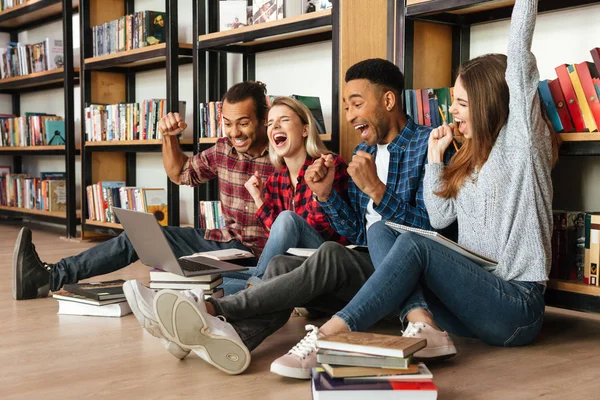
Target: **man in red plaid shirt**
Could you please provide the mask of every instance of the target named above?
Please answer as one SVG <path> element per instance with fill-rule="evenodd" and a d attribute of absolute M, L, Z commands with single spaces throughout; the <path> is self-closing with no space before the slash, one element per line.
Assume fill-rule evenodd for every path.
<path fill-rule="evenodd" d="M 163 163 L 168 176 L 174 183 L 197 186 L 212 179 L 218 179 L 224 218 L 227 227 L 221 229 L 209 230 L 165 226 L 163 231 L 177 257 L 188 255 L 198 252 L 232 248 L 247 250 L 258 256 L 266 243 L 266 234 L 261 223 L 254 217 L 257 209 L 254 201 L 243 184 L 257 171 L 265 178 L 275 171 L 267 155 L 268 141 L 265 124 L 267 109 L 265 85 L 259 82 L 243 82 L 233 86 L 224 96 L 222 109 L 224 128 L 227 137 L 219 139 L 216 145 L 192 157 L 188 157 L 180 150 L 178 136 L 187 126 L 179 113 L 170 113 L 159 121 L 159 129 L 163 136 Z M 17 239 L 13 264 L 13 293 L 16 300 L 48 296 L 49 290 L 56 291 L 66 284 L 112 272 L 125 267 L 139 259 L 126 233 L 85 251 L 78 255 L 66 258 L 52 265 L 41 261 L 31 240 L 31 230 L 23 227 Z"/>

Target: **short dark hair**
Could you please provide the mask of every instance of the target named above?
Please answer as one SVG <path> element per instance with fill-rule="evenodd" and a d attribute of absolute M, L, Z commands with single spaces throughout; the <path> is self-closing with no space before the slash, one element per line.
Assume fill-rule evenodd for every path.
<path fill-rule="evenodd" d="M 352 80 L 365 79 L 388 90 L 394 91 L 397 96 L 402 96 L 404 89 L 404 76 L 398 67 L 391 62 L 380 58 L 374 58 L 361 61 L 355 64 L 348 69 L 345 75 L 345 82 L 348 82 Z"/>
<path fill-rule="evenodd" d="M 253 100 L 257 117 L 259 121 L 263 121 L 266 115 L 268 108 L 266 97 L 267 92 L 265 83 L 257 81 L 245 81 L 232 86 L 224 95 L 222 101 L 226 101 L 233 104 L 243 101 L 249 98 Z"/>

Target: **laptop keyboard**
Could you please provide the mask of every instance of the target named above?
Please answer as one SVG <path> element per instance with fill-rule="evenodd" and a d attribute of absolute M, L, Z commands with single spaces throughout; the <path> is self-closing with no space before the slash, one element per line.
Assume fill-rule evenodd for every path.
<path fill-rule="evenodd" d="M 214 269 L 214 267 L 205 265 L 185 259 L 178 259 L 178 262 L 182 269 L 186 271 L 199 271 L 210 270 Z"/>

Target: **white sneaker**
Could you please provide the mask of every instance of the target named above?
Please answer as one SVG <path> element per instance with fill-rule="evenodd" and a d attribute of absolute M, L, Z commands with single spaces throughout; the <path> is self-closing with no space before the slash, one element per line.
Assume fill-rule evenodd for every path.
<path fill-rule="evenodd" d="M 417 322 L 415 323 L 409 322 L 407 329 L 403 333 L 402 337 L 415 337 L 425 339 L 427 340 L 427 346 L 413 354 L 414 357 L 420 359 L 434 359 L 439 360 L 449 358 L 457 354 L 457 352 L 452 340 L 447 332 L 436 330 L 426 323 L 422 322 Z"/>
<path fill-rule="evenodd" d="M 208 314 L 203 299 L 190 291 L 180 293 L 172 290 L 162 290 L 154 297 L 154 308 L 158 323 L 164 336 L 184 348 L 189 348 L 201 358 L 221 370 L 229 374 L 238 374 L 247 369 L 251 360 L 250 352 L 244 344 L 232 325 L 221 319 Z"/>
<path fill-rule="evenodd" d="M 153 336 L 160 339 L 166 349 L 174 356 L 179 359 L 184 359 L 190 353 L 190 349 L 184 349 L 177 344 L 165 338 L 161 331 L 156 318 L 153 307 L 153 303 L 156 291 L 149 289 L 136 280 L 128 280 L 123 285 L 123 290 L 128 303 L 131 308 L 133 313 L 143 328 Z"/>
<path fill-rule="evenodd" d="M 317 366 L 317 355 L 316 340 L 322 336 L 316 326 L 306 324 L 305 328 L 308 332 L 304 338 L 297 344 L 285 355 L 272 362 L 270 371 L 282 376 L 299 379 L 310 379 L 311 369 Z"/>

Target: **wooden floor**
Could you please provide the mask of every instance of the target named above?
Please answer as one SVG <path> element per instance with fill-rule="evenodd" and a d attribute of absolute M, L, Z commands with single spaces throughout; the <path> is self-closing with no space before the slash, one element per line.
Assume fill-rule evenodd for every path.
<path fill-rule="evenodd" d="M 183 361 L 178 361 L 165 351 L 157 340 L 143 330 L 132 314 L 121 319 L 56 315 L 57 305 L 52 298 L 14 302 L 11 292 L 11 263 L 13 246 L 19 227 L 2 223 L 0 227 L 0 282 L 0 320 L 2 324 L 0 352 L 0 399 L 79 399 L 83 398 L 138 399 L 311 399 L 309 382 L 282 378 L 269 372 L 270 363 L 289 349 L 304 335 L 305 318 L 296 317 L 252 353 L 253 360 L 249 369 L 241 376 L 229 376 L 210 366 L 193 354 Z M 534 344 L 523 348 L 502 348 L 487 346 L 475 340 L 456 339 L 459 355 L 449 361 L 431 366 L 440 399 L 580 399 L 598 398 L 600 391 L 600 315 L 548 309 L 542 334 Z M 62 240 L 57 233 L 34 229 L 34 242 L 43 261 L 54 262 L 63 257 L 76 254 L 91 245 Z M 147 267 L 137 263 L 108 277 L 128 279 L 135 278 L 147 281 Z"/>

